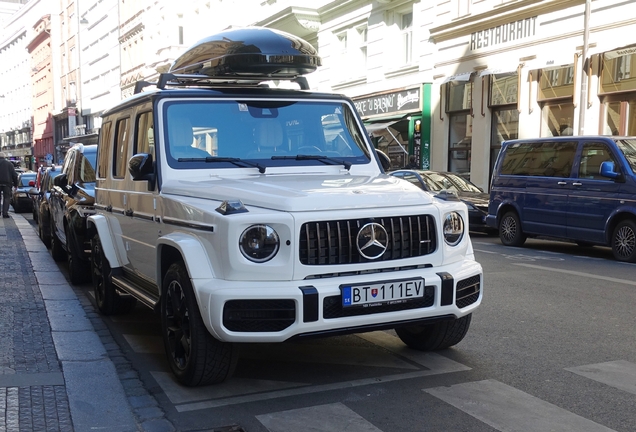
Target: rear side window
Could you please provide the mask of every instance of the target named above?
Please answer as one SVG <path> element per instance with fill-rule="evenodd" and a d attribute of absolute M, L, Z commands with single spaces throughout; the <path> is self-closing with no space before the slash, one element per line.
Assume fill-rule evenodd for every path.
<path fill-rule="evenodd" d="M 524 143 L 512 144 L 507 146 L 503 155 L 500 172 L 501 175 L 517 175 L 532 176 L 555 177 L 569 177 L 571 173 L 573 163 L 577 147 L 577 142 L 533 142 L 531 143 Z"/>
<path fill-rule="evenodd" d="M 99 178 L 105 178 L 108 171 L 108 149 L 110 148 L 112 135 L 112 122 L 107 122 L 102 125 L 100 135 L 99 158 L 98 170 L 98 174 Z"/>
<path fill-rule="evenodd" d="M 124 178 L 126 171 L 126 157 L 128 153 L 128 147 L 129 119 L 125 117 L 124 119 L 118 120 L 116 125 L 114 149 L 113 154 L 113 176 L 116 178 Z"/>

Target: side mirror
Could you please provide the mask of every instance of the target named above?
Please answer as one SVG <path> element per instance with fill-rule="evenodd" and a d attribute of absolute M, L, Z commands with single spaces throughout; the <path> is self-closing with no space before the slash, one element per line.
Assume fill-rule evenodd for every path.
<path fill-rule="evenodd" d="M 621 174 L 615 171 L 615 165 L 613 161 L 605 161 L 601 163 L 600 170 L 600 174 L 603 176 L 611 179 L 620 180 L 621 176 Z"/>
<path fill-rule="evenodd" d="M 61 188 L 65 188 L 67 185 L 67 175 L 65 174 L 61 174 L 56 177 L 53 180 L 54 185 Z"/>
<path fill-rule="evenodd" d="M 151 191 L 155 189 L 155 183 L 156 177 L 152 154 L 140 153 L 131 157 L 128 164 L 128 169 L 134 181 L 149 181 L 148 190 Z"/>

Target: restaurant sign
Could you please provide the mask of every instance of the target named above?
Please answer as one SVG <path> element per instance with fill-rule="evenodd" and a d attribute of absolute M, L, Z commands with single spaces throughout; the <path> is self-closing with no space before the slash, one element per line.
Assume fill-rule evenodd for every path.
<path fill-rule="evenodd" d="M 377 117 L 392 114 L 415 112 L 421 111 L 421 87 L 417 87 L 411 88 L 379 94 L 368 95 L 353 99 L 355 107 L 362 118 Z"/>

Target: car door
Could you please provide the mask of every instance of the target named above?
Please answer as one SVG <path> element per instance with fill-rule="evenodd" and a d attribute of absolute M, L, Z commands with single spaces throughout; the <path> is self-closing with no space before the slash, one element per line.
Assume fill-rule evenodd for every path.
<path fill-rule="evenodd" d="M 50 198 L 51 235 L 56 235 L 62 244 L 66 246 L 66 235 L 64 227 L 64 217 L 66 209 L 66 204 L 68 195 L 67 188 L 70 171 L 74 165 L 76 154 L 75 150 L 71 149 L 67 153 L 60 176 L 56 177 L 53 181 L 54 185 L 51 190 Z"/>
<path fill-rule="evenodd" d="M 568 200 L 567 233 L 569 238 L 581 241 L 598 242 L 605 242 L 604 232 L 607 220 L 618 204 L 618 196 L 622 183 L 600 175 L 600 164 L 605 161 L 613 161 L 617 170 L 621 169 L 619 163 L 620 159 L 612 148 L 608 144 L 601 141 L 582 142 L 576 169 L 576 175 L 573 179 Z"/>
<path fill-rule="evenodd" d="M 534 234 L 559 237 L 565 237 L 567 230 L 567 218 L 568 196 L 572 183 L 572 168 L 574 164 L 578 143 L 577 141 L 553 141 L 548 140 L 533 143 L 533 148 L 528 153 L 526 185 L 521 218 L 524 232 Z"/>

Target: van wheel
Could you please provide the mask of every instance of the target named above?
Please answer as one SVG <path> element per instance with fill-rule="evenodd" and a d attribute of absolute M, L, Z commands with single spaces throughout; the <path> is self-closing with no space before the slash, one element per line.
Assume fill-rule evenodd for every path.
<path fill-rule="evenodd" d="M 74 236 L 71 232 L 67 231 L 66 233 L 67 243 L 67 260 L 70 282 L 75 285 L 84 283 L 90 281 L 90 274 L 86 264 L 89 264 L 81 259 L 76 249 L 75 244 L 76 242 Z"/>
<path fill-rule="evenodd" d="M 60 262 L 66 260 L 66 253 L 62 246 L 61 242 L 55 231 L 55 225 L 51 217 L 50 231 L 51 233 L 50 238 L 51 254 L 55 262 Z"/>
<path fill-rule="evenodd" d="M 618 261 L 629 262 L 636 262 L 636 223 L 631 220 L 624 220 L 618 224 L 614 230 L 612 238 L 612 251 L 614 256 Z"/>
<path fill-rule="evenodd" d="M 132 310 L 136 304 L 136 299 L 131 296 L 123 296 L 118 293 L 112 284 L 111 277 L 111 268 L 104 254 L 98 235 L 95 235 L 91 241 L 91 273 L 96 303 L 99 311 L 106 315 L 126 314 Z"/>
<path fill-rule="evenodd" d="M 466 335 L 471 323 L 472 313 L 461 318 L 450 321 L 443 321 L 433 324 L 396 328 L 395 330 L 400 339 L 410 348 L 422 351 L 428 351 L 445 349 L 455 345 L 461 341 Z"/>
<path fill-rule="evenodd" d="M 182 384 L 188 386 L 196 386 L 223 382 L 231 376 L 237 363 L 237 347 L 233 344 L 219 341 L 210 334 L 204 324 L 199 310 L 188 273 L 184 263 L 180 261 L 173 264 L 169 267 L 164 277 L 161 302 L 161 320 L 164 345 L 169 364 L 178 381 Z"/>
<path fill-rule="evenodd" d="M 499 236 L 502 243 L 507 246 L 522 246 L 528 237 L 522 232 L 521 225 L 518 215 L 515 211 L 508 211 L 502 218 L 499 227 Z"/>

